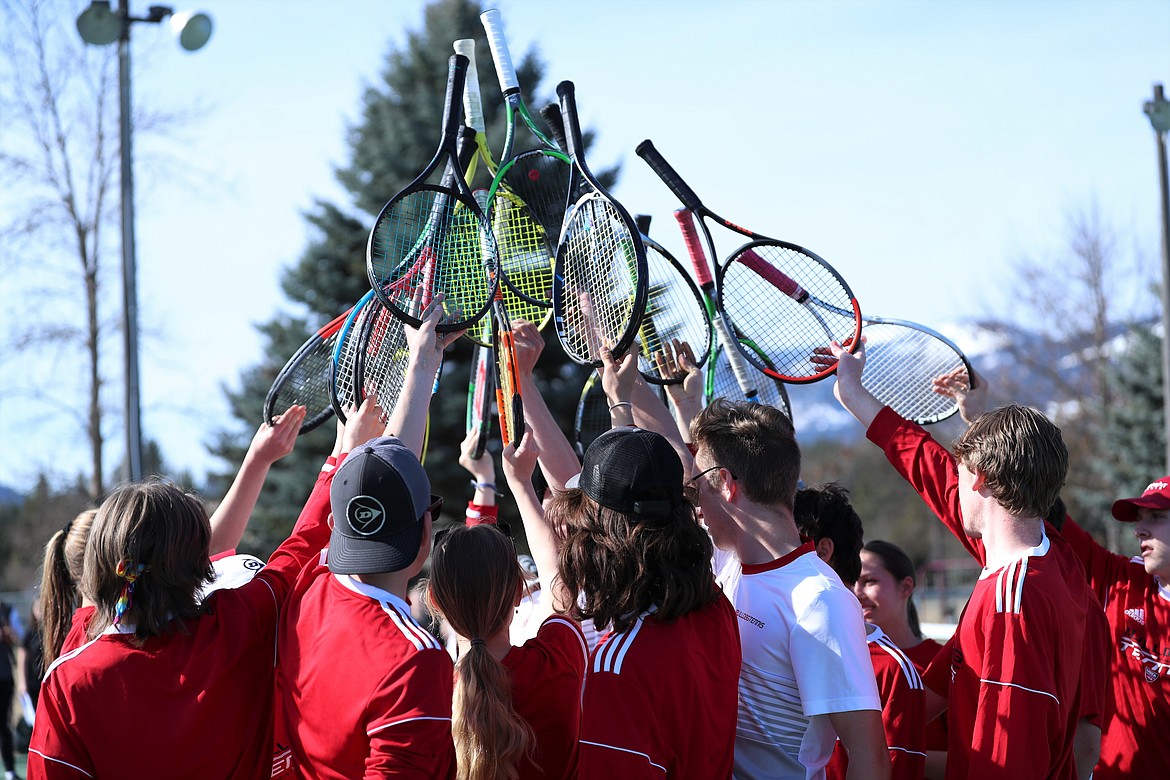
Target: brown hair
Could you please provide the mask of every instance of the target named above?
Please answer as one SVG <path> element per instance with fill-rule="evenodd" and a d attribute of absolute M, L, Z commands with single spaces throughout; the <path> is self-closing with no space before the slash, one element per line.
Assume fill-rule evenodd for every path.
<path fill-rule="evenodd" d="M 514 599 L 525 578 L 511 541 L 499 530 L 487 525 L 467 527 L 455 524 L 441 537 L 433 552 L 427 606 L 444 617 L 456 633 L 473 641 L 470 648 L 457 662 L 452 712 L 452 734 L 456 751 L 458 780 L 513 780 L 518 777 L 517 763 L 536 748 L 533 728 L 515 711 L 510 672 L 489 652 L 483 641 L 504 629 L 514 609 Z"/>
<path fill-rule="evenodd" d="M 955 459 L 969 469 L 983 473 L 986 485 L 998 503 L 1014 516 L 1025 518 L 1045 517 L 1058 497 L 1068 471 L 1068 453 L 1059 428 L 1037 410 L 1017 405 L 1007 405 L 980 415 L 955 443 L 953 448 Z"/>
<path fill-rule="evenodd" d="M 615 631 L 623 631 L 653 604 L 657 607 L 656 619 L 665 623 L 709 605 L 720 595 L 711 572 L 712 543 L 706 531 L 699 524 L 692 499 L 695 491 L 688 487 L 688 499 L 675 508 L 670 516 L 641 521 L 635 516 L 600 506 L 578 488 L 556 493 L 546 513 L 553 528 L 560 528 L 563 538 L 559 559 L 560 576 L 569 592 L 582 594 L 573 611 L 577 619 L 590 618 L 599 626 L 612 625 Z"/>
<path fill-rule="evenodd" d="M 718 465 L 729 470 L 735 477 L 749 499 L 761 504 L 793 507 L 801 465 L 801 457 L 792 422 L 776 408 L 763 404 L 717 398 L 700 413 L 691 424 L 691 437 L 696 448 L 706 450 Z M 715 474 L 707 477 L 714 486 Z"/>
<path fill-rule="evenodd" d="M 152 479 L 141 483 L 127 483 L 114 490 L 97 512 L 86 548 L 81 590 L 97 607 L 87 632 L 90 638 L 96 637 L 114 622 L 116 604 L 128 581 L 117 573 L 119 564 L 143 569 L 134 585 L 131 604 L 120 621 L 135 626 L 135 635 L 140 640 L 186 628 L 185 622 L 205 612 L 199 601 L 199 591 L 214 578 L 209 556 L 210 526 L 205 507 L 198 498 L 165 481 Z"/>
<path fill-rule="evenodd" d="M 85 547 L 97 509 L 90 509 L 82 512 L 51 537 L 45 548 L 39 599 L 43 648 L 42 673 L 60 655 L 62 646 L 70 628 L 73 614 L 80 604 L 78 585 L 82 575 Z"/>

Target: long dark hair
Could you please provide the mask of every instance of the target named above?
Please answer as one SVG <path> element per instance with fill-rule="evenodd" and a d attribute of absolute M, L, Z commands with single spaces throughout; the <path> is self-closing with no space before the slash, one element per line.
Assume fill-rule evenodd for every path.
<path fill-rule="evenodd" d="M 700 525 L 690 495 L 670 515 L 646 520 L 601 506 L 577 488 L 556 493 L 546 512 L 553 527 L 560 528 L 563 538 L 559 560 L 561 577 L 569 592 L 582 594 L 573 611 L 578 619 L 591 618 L 597 626 L 612 625 L 615 631 L 623 631 L 653 605 L 657 607 L 655 619 L 665 623 L 711 604 L 720 595 L 711 571 L 712 542 Z"/>
<path fill-rule="evenodd" d="M 456 751 L 458 780 L 512 780 L 518 776 L 517 763 L 536 748 L 533 728 L 518 714 L 514 705 L 510 672 L 488 650 L 483 640 L 503 631 L 514 608 L 514 600 L 525 579 L 512 544 L 500 531 L 486 525 L 467 527 L 457 524 L 445 533 L 434 549 L 427 598 L 430 608 L 443 616 L 457 634 L 472 640 L 470 648 L 458 659 L 452 709 L 452 733 Z"/>
<path fill-rule="evenodd" d="M 78 588 L 82 575 L 85 549 L 96 510 L 90 509 L 84 511 L 51 537 L 45 549 L 39 601 L 41 616 L 43 655 L 43 672 L 60 655 L 62 646 L 69 630 L 74 612 L 80 604 Z"/>
<path fill-rule="evenodd" d="M 895 544 L 882 540 L 874 540 L 867 542 L 861 550 L 875 555 L 880 558 L 884 567 L 894 578 L 898 583 L 909 577 L 916 586 L 916 569 L 911 559 L 903 549 Z M 923 635 L 921 631 L 918 614 L 912 595 L 907 603 L 907 614 L 910 630 L 916 638 L 922 639 Z"/>

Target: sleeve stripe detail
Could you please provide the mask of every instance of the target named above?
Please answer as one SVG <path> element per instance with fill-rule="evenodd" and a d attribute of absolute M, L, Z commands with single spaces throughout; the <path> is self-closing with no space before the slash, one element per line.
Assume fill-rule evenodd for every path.
<path fill-rule="evenodd" d="M 605 646 L 604 651 L 596 654 L 594 664 L 594 673 L 607 672 L 620 674 L 623 662 L 626 654 L 633 643 L 643 624 L 643 618 L 639 617 L 631 628 L 619 635 L 612 636 Z"/>
<path fill-rule="evenodd" d="M 276 667 L 278 660 L 278 642 L 280 623 L 281 605 L 270 583 L 264 578 L 258 578 L 267 587 L 274 602 L 275 616 L 273 623 L 273 668 Z"/>
<path fill-rule="evenodd" d="M 1013 562 L 1001 570 L 997 578 L 996 591 L 996 611 L 1019 614 L 1021 610 L 1022 595 L 1027 569 L 1027 558 L 1023 558 Z"/>
<path fill-rule="evenodd" d="M 649 764 L 666 774 L 667 771 L 665 767 L 654 762 L 649 755 L 641 752 L 615 746 L 584 740 L 580 740 L 580 744 L 585 745 L 590 745 L 601 748 L 613 750 L 643 757 Z"/>
<path fill-rule="evenodd" d="M 1056 696 L 1048 692 L 1036 689 L 1029 688 L 1018 684 L 981 678 L 979 682 L 994 685 L 998 685 L 1015 688 L 1029 692 L 1047 696 L 1053 699 L 1059 706 L 1060 702 Z"/>
<path fill-rule="evenodd" d="M 897 661 L 910 688 L 917 690 L 924 690 L 924 684 L 916 668 L 903 651 L 891 640 L 883 636 L 873 642 Z"/>
<path fill-rule="evenodd" d="M 588 665 L 589 651 L 581 628 L 575 623 L 569 620 L 559 617 L 552 617 L 547 620 L 548 623 L 554 623 L 563 624 L 569 627 L 572 631 L 574 635 L 578 640 L 587 666 Z"/>
<path fill-rule="evenodd" d="M 382 608 L 407 639 L 420 651 L 428 648 L 435 649 L 443 649 L 436 639 L 423 629 L 410 617 L 402 615 L 394 606 L 387 602 L 381 602 Z"/>
<path fill-rule="evenodd" d="M 451 717 L 423 716 L 408 718 L 384 724 L 366 731 L 367 736 L 371 736 L 386 729 L 411 722 L 420 721 L 442 721 L 451 722 Z"/>
<path fill-rule="evenodd" d="M 90 774 L 81 768 L 62 760 L 51 757 L 31 747 L 28 752 L 30 753 L 34 753 L 39 756 L 44 760 L 64 765 L 73 769 L 87 777 L 94 778 L 95 776 Z"/>
<path fill-rule="evenodd" d="M 47 669 L 42 679 L 42 683 L 47 682 L 50 675 L 59 665 L 75 657 L 85 650 L 101 638 L 99 636 L 68 652 L 58 657 Z"/>

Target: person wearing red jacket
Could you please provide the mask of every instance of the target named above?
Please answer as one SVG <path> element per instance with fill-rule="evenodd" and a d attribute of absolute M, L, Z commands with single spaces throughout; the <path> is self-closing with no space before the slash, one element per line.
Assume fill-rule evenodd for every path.
<path fill-rule="evenodd" d="M 956 442 L 953 456 L 920 427 L 883 406 L 861 383 L 865 354 L 863 345 L 853 354 L 834 344 L 831 355 L 838 360 L 836 393 L 843 406 L 866 427 L 868 438 L 884 450 L 889 461 L 920 494 L 932 510 L 985 567 L 960 618 L 950 665 L 948 778 L 1075 778 L 1073 743 L 1080 714 L 1082 657 L 1091 598 L 1075 556 L 1065 540 L 1047 531 L 1043 519 L 1055 501 L 1067 473 L 1067 453 L 1058 428 L 1037 411 L 1014 405 L 981 414 Z"/>

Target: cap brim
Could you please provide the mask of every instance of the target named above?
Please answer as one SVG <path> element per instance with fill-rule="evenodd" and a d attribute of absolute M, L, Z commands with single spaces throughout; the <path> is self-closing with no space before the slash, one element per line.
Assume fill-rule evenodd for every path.
<path fill-rule="evenodd" d="M 399 571 L 409 566 L 417 556 L 420 548 L 424 522 L 420 520 L 383 540 L 360 539 L 345 535 L 335 527 L 331 536 L 327 559 L 329 570 L 336 574 L 372 574 Z"/>
<path fill-rule="evenodd" d="M 1115 519 L 1122 522 L 1137 522 L 1139 514 L 1139 509 L 1170 509 L 1170 497 L 1159 494 L 1154 494 L 1147 496 L 1117 500 L 1112 506 L 1112 514 Z"/>

